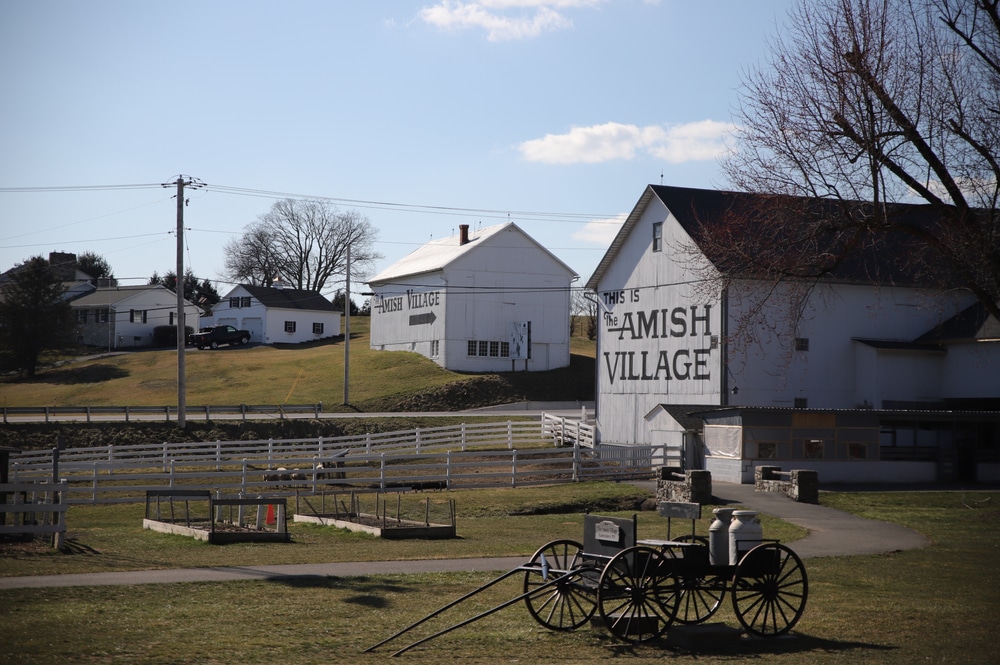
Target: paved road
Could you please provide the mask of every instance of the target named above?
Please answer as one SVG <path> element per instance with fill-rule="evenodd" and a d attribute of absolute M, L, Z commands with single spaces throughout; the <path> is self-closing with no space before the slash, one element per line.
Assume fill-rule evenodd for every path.
<path fill-rule="evenodd" d="M 330 563 L 156 570 L 21 577 L 0 577 L 0 589 L 108 585 L 119 585 L 294 578 L 313 576 L 358 576 L 380 574 L 469 571 L 508 571 L 526 562 L 526 557 Z M 723 502 L 739 504 L 779 518 L 810 530 L 805 538 L 795 542 L 792 547 L 803 558 L 883 553 L 925 547 L 929 541 L 920 534 L 895 524 L 864 519 L 826 507 L 798 503 L 779 495 L 755 492 L 752 485 L 740 485 L 716 482 L 713 487 L 715 497 Z"/>

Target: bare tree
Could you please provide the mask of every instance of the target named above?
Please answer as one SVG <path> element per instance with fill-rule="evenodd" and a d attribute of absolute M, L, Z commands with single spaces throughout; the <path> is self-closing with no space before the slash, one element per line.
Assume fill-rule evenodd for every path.
<path fill-rule="evenodd" d="M 791 13 L 789 30 L 771 44 L 770 63 L 745 74 L 741 102 L 737 110 L 738 146 L 723 165 L 727 176 L 739 190 L 776 195 L 758 200 L 755 209 L 734 210 L 727 230 L 706 231 L 719 254 L 727 257 L 726 271 L 777 280 L 787 276 L 820 278 L 837 266 L 890 249 L 907 261 L 907 270 L 929 285 L 968 288 L 995 318 L 1000 318 L 1000 217 L 997 206 L 1000 195 L 1000 18 L 997 0 L 807 0 Z M 924 203 L 927 215 L 913 209 L 899 203 Z M 798 197 L 823 201 L 816 206 Z"/>
<path fill-rule="evenodd" d="M 377 231 L 366 217 L 355 211 L 340 211 L 326 202 L 285 199 L 274 203 L 271 209 L 246 228 L 243 237 L 227 243 L 224 249 L 227 278 L 268 286 L 277 278 L 289 281 L 295 288 L 319 291 L 330 291 L 346 277 L 348 245 L 350 249 L 352 278 L 365 278 L 381 255 L 373 250 Z"/>

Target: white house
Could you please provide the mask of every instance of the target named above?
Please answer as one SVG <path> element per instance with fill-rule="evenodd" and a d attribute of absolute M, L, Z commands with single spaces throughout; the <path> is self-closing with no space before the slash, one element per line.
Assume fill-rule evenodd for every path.
<path fill-rule="evenodd" d="M 379 350 L 402 350 L 420 353 L 449 370 L 470 372 L 543 371 L 570 365 L 570 284 L 579 277 L 571 269 L 512 222 L 470 231 L 468 225 L 461 225 L 459 235 L 431 241 L 367 281 L 373 293 L 371 303 L 371 348 Z"/>
<path fill-rule="evenodd" d="M 77 330 L 77 341 L 87 345 L 111 349 L 152 346 L 154 342 L 153 332 L 156 327 L 176 325 L 177 304 L 176 293 L 160 285 L 100 287 L 70 302 Z M 185 326 L 196 327 L 201 313 L 197 306 L 185 301 Z"/>
<path fill-rule="evenodd" d="M 231 290 L 214 307 L 210 315 L 202 318 L 201 326 L 229 325 L 250 331 L 252 343 L 274 344 L 279 343 L 301 343 L 339 336 L 341 332 L 341 312 L 317 291 L 287 288 L 279 284 L 273 287 L 238 285 Z"/>
<path fill-rule="evenodd" d="M 596 416 L 600 441 L 611 444 L 661 444 L 669 447 L 676 462 L 709 469 L 720 480 L 748 482 L 757 464 L 818 469 L 822 482 L 1000 479 L 1000 331 L 968 291 L 925 289 L 885 252 L 867 258 L 884 263 L 877 279 L 870 263 L 840 265 L 820 282 L 769 284 L 738 279 L 717 280 L 716 262 L 698 235 L 701 225 L 721 223 L 726 211 L 753 204 L 753 195 L 650 185 L 643 194 L 587 284 L 600 300 Z M 801 305 L 801 317 L 789 317 L 784 308 Z M 918 208 L 902 206 L 904 215 Z"/>

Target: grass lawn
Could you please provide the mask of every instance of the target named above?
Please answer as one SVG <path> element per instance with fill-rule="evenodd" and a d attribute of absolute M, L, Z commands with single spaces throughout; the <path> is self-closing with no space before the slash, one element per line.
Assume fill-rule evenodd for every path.
<path fill-rule="evenodd" d="M 296 345 L 225 347 L 215 350 L 188 349 L 185 356 L 187 405 L 255 404 L 313 404 L 322 402 L 328 411 L 374 411 L 397 404 L 408 395 L 419 395 L 448 384 L 471 380 L 471 375 L 449 371 L 417 353 L 371 350 L 368 317 L 352 317 L 351 325 L 349 398 L 353 409 L 342 405 L 344 393 L 344 344 L 342 340 Z M 156 406 L 177 404 L 177 355 L 174 349 L 145 349 L 43 368 L 32 381 L 8 377 L 0 378 L 0 404 L 10 407 L 35 406 Z M 503 375 L 514 392 L 532 400 L 593 399 L 593 366 L 596 344 L 583 338 L 571 339 L 571 367 L 536 373 L 513 372 Z M 458 402 L 449 408 L 463 408 Z"/>
<path fill-rule="evenodd" d="M 773 640 L 745 639 L 738 644 L 688 652 L 665 641 L 632 647 L 590 627 L 565 634 L 543 629 L 520 603 L 403 654 L 400 662 L 439 663 L 555 662 L 600 663 L 613 659 L 721 664 L 754 659 L 771 663 L 997 663 L 995 624 L 1000 612 L 1000 492 L 930 493 L 823 493 L 823 504 L 919 529 L 933 541 L 926 549 L 872 556 L 815 558 L 804 561 L 810 578 L 809 605 L 792 636 Z M 59 663 L 383 663 L 392 649 L 384 648 L 370 655 L 363 650 L 447 602 L 494 578 L 493 574 L 453 573 L 241 582 L 0 591 L 0 662 Z M 460 540 L 395 543 L 315 527 L 295 530 L 293 545 L 217 546 L 190 543 L 179 537 L 145 533 L 136 526 L 133 507 L 71 508 L 70 525 L 76 547 L 65 554 L 4 552 L 0 567 L 4 575 L 159 567 L 166 565 L 248 565 L 299 560 L 384 559 L 432 556 L 523 554 L 556 537 L 580 538 L 581 504 L 609 510 L 633 491 L 626 486 L 603 483 L 457 494 Z M 410 642 L 519 594 L 520 580 L 507 580 L 416 632 Z M 800 532 L 771 520 L 764 523 L 765 535 L 793 543 Z M 639 530 L 643 538 L 664 527 L 654 513 L 641 513 Z M 727 603 L 712 620 L 737 625 Z M 541 503 L 547 512 L 530 515 Z"/>

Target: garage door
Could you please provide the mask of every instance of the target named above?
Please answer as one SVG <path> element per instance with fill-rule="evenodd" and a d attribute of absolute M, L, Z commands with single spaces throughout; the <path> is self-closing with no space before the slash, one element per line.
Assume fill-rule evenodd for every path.
<path fill-rule="evenodd" d="M 264 332 L 263 319 L 259 317 L 249 317 L 244 319 L 240 327 L 251 332 L 251 343 L 264 343 Z"/>

